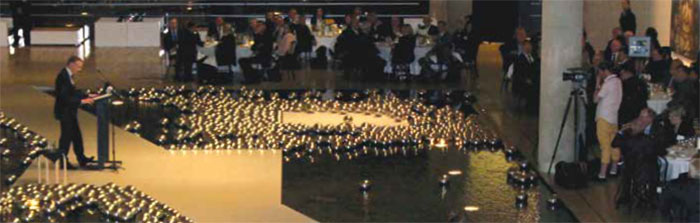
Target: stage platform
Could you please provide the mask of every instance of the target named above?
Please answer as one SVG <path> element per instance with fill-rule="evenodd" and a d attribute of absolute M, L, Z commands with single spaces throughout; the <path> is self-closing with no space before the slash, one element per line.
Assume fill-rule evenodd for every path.
<path fill-rule="evenodd" d="M 185 152 L 170 152 L 159 147 L 136 135 L 127 132 L 119 128 L 115 128 L 116 134 L 117 159 L 124 162 L 122 169 L 115 172 L 111 170 L 96 171 L 78 170 L 68 172 L 69 183 L 90 183 L 99 185 L 111 182 L 121 185 L 132 185 L 184 214 L 197 222 L 227 222 L 234 221 L 257 222 L 310 222 L 314 220 L 282 205 L 282 161 L 281 152 L 242 150 L 237 151 Z M 39 134 L 45 136 L 50 142 L 57 141 L 59 137 L 59 122 L 53 119 L 53 97 L 31 86 L 23 85 L 3 85 L 0 91 L 0 109 Z M 87 156 L 96 155 L 96 117 L 82 110 L 78 114 Z M 36 167 L 30 167 L 15 184 L 36 182 Z M 71 151 L 69 158 L 76 164 L 75 157 Z"/>

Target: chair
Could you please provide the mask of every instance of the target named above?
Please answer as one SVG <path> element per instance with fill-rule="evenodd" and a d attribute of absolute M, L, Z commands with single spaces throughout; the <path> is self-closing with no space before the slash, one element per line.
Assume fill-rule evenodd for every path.
<path fill-rule="evenodd" d="M 54 161 L 54 173 L 55 183 L 58 184 L 63 183 L 61 184 L 66 185 L 68 180 L 67 175 L 67 158 L 64 154 L 60 153 L 60 158 Z M 37 179 L 38 183 L 44 183 L 51 184 L 50 169 L 50 165 L 51 161 L 48 157 L 44 156 L 39 156 L 37 159 L 38 162 L 37 167 L 38 168 L 37 173 Z M 63 168 L 60 167 L 63 166 Z"/>
<path fill-rule="evenodd" d="M 405 81 L 409 79 L 410 79 L 411 72 L 410 67 L 411 69 L 411 64 L 409 63 L 393 63 L 391 68 L 392 70 L 391 77 L 388 79 L 393 79 L 401 81 Z"/>

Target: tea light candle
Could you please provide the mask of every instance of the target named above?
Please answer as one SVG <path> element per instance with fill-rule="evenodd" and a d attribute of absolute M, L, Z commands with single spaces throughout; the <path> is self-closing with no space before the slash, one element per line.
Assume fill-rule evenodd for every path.
<path fill-rule="evenodd" d="M 360 191 L 362 192 L 366 192 L 370 190 L 371 189 L 371 185 L 370 181 L 366 179 L 366 180 L 363 181 L 360 185 Z"/>
<path fill-rule="evenodd" d="M 523 192 L 517 195 L 516 196 L 515 203 L 516 207 L 521 209 L 527 206 L 527 201 L 528 197 L 526 193 Z"/>
<path fill-rule="evenodd" d="M 448 176 L 449 175 L 445 174 L 439 179 L 439 185 L 443 187 L 447 186 L 449 182 Z"/>

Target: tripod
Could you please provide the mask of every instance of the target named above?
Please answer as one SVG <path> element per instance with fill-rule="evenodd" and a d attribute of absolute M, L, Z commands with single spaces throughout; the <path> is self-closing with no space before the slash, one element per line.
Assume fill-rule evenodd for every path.
<path fill-rule="evenodd" d="M 551 175 L 551 170 L 559 148 L 560 142 L 563 132 L 564 128 L 566 124 L 570 108 L 571 110 L 572 100 L 574 103 L 574 123 L 575 139 L 574 148 L 577 153 L 582 149 L 579 146 L 578 140 L 579 136 L 578 132 L 579 126 L 579 98 L 585 104 L 586 100 L 583 96 L 583 89 L 579 86 L 575 86 L 574 89 L 570 93 L 565 110 L 564 116 L 562 121 L 560 127 L 557 139 L 553 153 L 549 165 L 547 173 Z"/>

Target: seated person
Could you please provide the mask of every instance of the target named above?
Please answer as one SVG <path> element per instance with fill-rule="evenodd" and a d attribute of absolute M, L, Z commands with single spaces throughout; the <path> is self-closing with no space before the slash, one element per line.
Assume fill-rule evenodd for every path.
<path fill-rule="evenodd" d="M 414 52 L 416 45 L 416 37 L 413 33 L 413 28 L 409 25 L 403 25 L 401 29 L 401 37 L 399 37 L 398 42 L 394 47 L 392 51 L 392 64 L 408 64 L 412 63 L 415 59 L 415 52 Z"/>
<path fill-rule="evenodd" d="M 255 71 L 252 65 L 257 63 L 263 66 L 270 66 L 272 61 L 273 42 L 272 36 L 266 31 L 267 27 L 265 24 L 258 22 L 255 26 L 254 46 L 250 46 L 254 56 L 239 59 L 239 61 L 243 74 L 246 83 L 252 83 L 258 81 L 261 77 L 257 76 Z"/>
<path fill-rule="evenodd" d="M 698 98 L 699 96 L 698 77 L 692 69 L 683 65 L 680 61 L 677 60 L 672 63 L 671 69 L 672 79 L 669 87 L 673 93 L 671 102 L 669 102 L 669 106 L 678 105 L 682 106 L 690 117 L 698 117 Z"/>
<path fill-rule="evenodd" d="M 449 79 L 451 80 L 458 79 L 459 77 L 462 66 L 462 62 L 459 58 L 454 56 L 452 49 L 445 45 L 436 45 L 432 50 L 427 53 L 424 57 L 419 59 L 419 63 L 421 67 L 421 76 L 431 81 L 440 80 L 445 80 Z"/>
<path fill-rule="evenodd" d="M 539 61 L 532 53 L 532 44 L 528 41 L 523 42 L 523 48 L 522 53 L 518 56 L 513 65 L 512 86 L 512 92 L 516 97 L 524 100 L 527 106 L 533 108 L 537 107 L 539 99 Z"/>
<path fill-rule="evenodd" d="M 423 24 L 419 24 L 418 26 L 417 35 L 422 36 L 435 36 L 439 34 L 438 26 L 432 25 L 432 18 L 429 16 L 424 16 L 423 19 Z"/>
<path fill-rule="evenodd" d="M 448 29 L 447 24 L 445 21 L 439 21 L 438 23 L 438 27 L 439 33 L 435 36 L 435 40 L 436 44 L 445 44 L 452 45 L 452 33 L 451 35 Z"/>
<path fill-rule="evenodd" d="M 279 58 L 280 65 L 286 69 L 290 69 L 295 67 L 298 65 L 296 60 L 296 56 L 292 50 L 293 50 L 294 45 L 297 40 L 294 34 L 294 30 L 291 29 L 290 26 L 286 24 L 282 26 L 280 31 L 282 36 L 276 43 L 276 48 L 274 52 L 276 57 Z"/>
<path fill-rule="evenodd" d="M 346 68 L 353 65 L 353 61 L 348 60 L 348 56 L 351 50 L 354 46 L 359 37 L 360 33 L 359 26 L 359 20 L 355 19 L 350 19 L 350 25 L 336 38 L 336 42 L 334 46 L 334 57 L 343 61 L 343 67 Z"/>
<path fill-rule="evenodd" d="M 236 64 L 236 39 L 233 32 L 232 26 L 229 24 L 225 24 L 223 29 L 221 31 L 222 33 L 219 39 L 219 43 L 216 47 L 216 61 L 219 66 L 228 66 Z M 230 68 L 228 72 L 233 72 Z"/>
<path fill-rule="evenodd" d="M 361 71 L 362 79 L 367 80 L 373 80 L 385 76 L 382 75 L 386 62 L 379 55 L 379 50 L 375 44 L 372 37 L 369 34 L 369 27 L 365 27 L 355 41 L 355 45 L 349 51 L 348 59 L 350 61 L 350 68 Z"/>
<path fill-rule="evenodd" d="M 376 14 L 376 12 L 371 11 L 367 13 L 366 21 L 362 24 L 363 28 L 366 28 L 368 36 L 370 36 L 372 40 L 376 42 L 385 40 L 381 34 L 382 33 L 381 29 L 383 25 L 383 22 L 379 20 L 379 19 Z"/>
<path fill-rule="evenodd" d="M 662 122 L 665 122 L 665 127 L 667 128 L 668 140 L 673 144 L 677 143 L 677 139 L 687 139 L 691 138 L 695 136 L 695 132 L 691 122 L 690 118 L 686 117 L 686 112 L 684 108 L 680 106 L 675 106 L 668 109 Z"/>
<path fill-rule="evenodd" d="M 378 28 L 378 32 L 380 41 L 395 40 L 399 37 L 401 36 L 403 25 L 399 17 L 394 16 L 393 18 L 392 16 L 390 23 L 382 23 Z"/>

